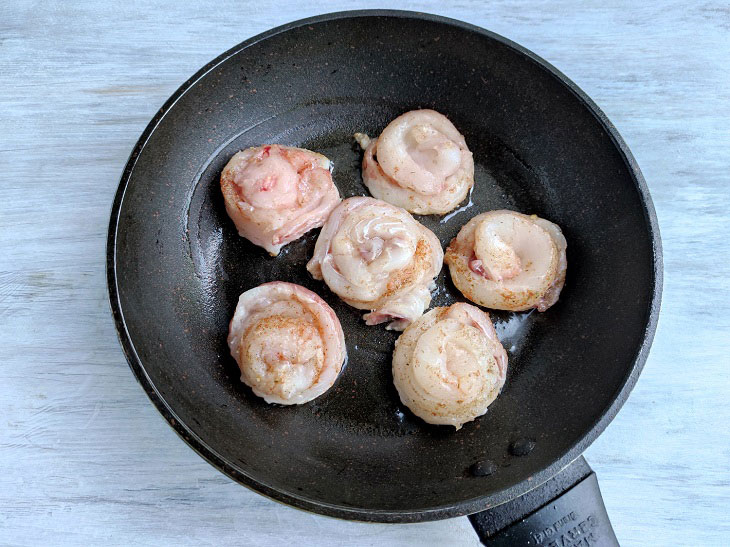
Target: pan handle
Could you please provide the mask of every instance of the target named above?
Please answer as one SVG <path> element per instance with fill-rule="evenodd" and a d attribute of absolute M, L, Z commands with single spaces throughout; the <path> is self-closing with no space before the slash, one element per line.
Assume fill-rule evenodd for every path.
<path fill-rule="evenodd" d="M 609 520 L 595 474 L 582 456 L 545 483 L 517 498 L 501 505 L 469 516 L 471 523 L 483 544 L 492 547 L 527 545 L 545 547 L 574 546 L 615 546 L 619 545 Z"/>

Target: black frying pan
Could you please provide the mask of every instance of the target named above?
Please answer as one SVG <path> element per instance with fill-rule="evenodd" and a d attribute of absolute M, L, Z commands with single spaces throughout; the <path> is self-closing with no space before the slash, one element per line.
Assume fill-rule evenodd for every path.
<path fill-rule="evenodd" d="M 581 90 L 539 57 L 504 38 L 474 26 L 437 16 L 395 11 L 365 11 L 325 15 L 279 27 L 240 44 L 205 66 L 172 96 L 147 127 L 129 159 L 114 202 L 108 240 L 108 278 L 111 303 L 122 344 L 133 371 L 161 413 L 192 448 L 228 476 L 268 496 L 297 507 L 342 518 L 386 522 L 425 521 L 491 510 L 471 518 L 483 540 L 545 543 L 561 537 L 614 542 L 593 476 L 580 454 L 608 424 L 628 396 L 646 359 L 660 307 L 661 251 L 656 218 L 645 183 L 627 147 L 605 116 Z M 486 415 L 458 430 L 424 424 L 401 405 L 392 384 L 390 363 L 395 333 L 364 325 L 359 311 L 347 306 L 305 271 L 318 231 L 291 244 L 275 259 L 237 235 L 225 212 L 218 182 L 222 167 L 237 150 L 266 142 L 313 148 L 335 161 L 334 179 L 344 197 L 367 194 L 360 177 L 361 154 L 351 136 L 356 130 L 375 135 L 396 115 L 421 106 L 444 112 L 465 136 L 476 160 L 476 183 L 470 204 L 445 217 L 417 217 L 446 244 L 470 217 L 488 209 L 507 208 L 540 215 L 561 225 L 568 241 L 568 278 L 559 303 L 545 313 L 491 313 L 511 359 L 505 388 Z M 228 323 L 239 293 L 272 279 L 299 283 L 319 293 L 337 312 L 346 333 L 349 362 L 332 390 L 302 406 L 270 407 L 243 385 L 225 342 Z M 443 270 L 432 306 L 463 300 Z M 565 490 L 569 492 L 521 524 L 508 527 L 512 520 L 534 511 Z"/>

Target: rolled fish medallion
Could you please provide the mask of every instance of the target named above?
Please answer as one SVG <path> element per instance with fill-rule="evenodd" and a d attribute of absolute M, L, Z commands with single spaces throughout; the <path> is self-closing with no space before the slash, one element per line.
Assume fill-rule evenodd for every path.
<path fill-rule="evenodd" d="M 448 246 L 445 255 L 445 261 L 449 268 L 452 280 L 466 298 L 482 306 L 494 309 L 521 311 L 534 308 L 542 312 L 557 302 L 565 281 L 567 266 L 566 252 L 567 244 L 560 228 L 554 223 L 538 217 L 505 210 L 498 210 L 480 214 L 468 221 Z"/>
<path fill-rule="evenodd" d="M 408 327 L 396 341 L 392 364 L 394 383 L 402 402 L 416 415 L 428 423 L 440 425 L 450 425 L 460 429 L 462 425 L 484 414 L 489 406 L 497 397 L 505 382 L 507 367 L 507 355 L 497 336 L 488 314 L 469 304 L 458 303 L 448 307 L 439 307 L 429 311 Z"/>
<path fill-rule="evenodd" d="M 310 230 L 321 226 L 340 201 L 340 195 L 332 180 L 330 160 L 322 155 L 308 150 L 274 144 L 246 149 L 234 155 L 222 171 L 220 182 L 227 213 L 233 221 L 240 236 L 263 248 L 275 257 L 284 245 L 297 239 Z"/>
<path fill-rule="evenodd" d="M 426 109 L 407 112 L 394 120 L 386 127 L 378 138 L 372 139 L 361 133 L 355 134 L 355 138 L 365 151 L 362 166 L 363 181 L 373 196 L 377 198 L 417 214 L 445 214 L 452 210 L 466 198 L 474 183 L 474 161 L 463 136 L 445 116 L 435 111 Z"/>
<path fill-rule="evenodd" d="M 439 241 L 434 234 L 402 209 L 369 197 L 354 197 L 345 200 L 334 210 L 320 232 L 312 258 L 306 267 L 315 279 L 324 280 L 328 287 L 344 301 L 355 308 L 371 311 L 363 316 L 369 326 L 390 321 L 387 328 L 399 331 L 421 315 L 430 303 L 433 282 L 443 265 L 443 252 Z"/>
<path fill-rule="evenodd" d="M 263 284 L 240 295 L 229 329 L 228 346 L 241 371 L 241 381 L 267 402 L 288 405 L 305 403 L 321 395 L 333 385 L 342 369 L 346 354 L 344 335 L 339 320 L 328 304 L 313 292 L 299 285 L 278 281 Z"/>

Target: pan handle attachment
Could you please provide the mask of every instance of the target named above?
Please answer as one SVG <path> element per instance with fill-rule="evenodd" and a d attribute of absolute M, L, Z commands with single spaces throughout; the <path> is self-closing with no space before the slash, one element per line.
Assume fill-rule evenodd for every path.
<path fill-rule="evenodd" d="M 496 507 L 468 516 L 483 545 L 494 547 L 524 545 L 547 547 L 575 546 L 585 547 L 601 546 L 614 547 L 619 545 L 609 520 L 595 474 L 581 456 L 551 479 L 520 497 Z"/>

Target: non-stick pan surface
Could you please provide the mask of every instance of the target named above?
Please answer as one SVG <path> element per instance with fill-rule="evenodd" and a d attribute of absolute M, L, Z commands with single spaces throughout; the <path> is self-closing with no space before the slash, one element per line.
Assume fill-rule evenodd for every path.
<path fill-rule="evenodd" d="M 655 216 L 643 179 L 620 136 L 588 97 L 546 62 L 508 40 L 471 25 L 430 15 L 382 11 L 332 14 L 286 25 L 248 40 L 207 65 L 176 92 L 147 127 L 127 164 L 114 204 L 109 234 L 108 265 L 110 296 L 122 343 L 134 373 L 169 423 L 202 456 L 231 477 L 271 497 L 299 507 L 344 518 L 380 521 L 427 520 L 470 513 L 515 497 L 543 481 L 577 457 L 614 416 L 636 381 L 655 329 L 661 281 L 659 238 Z M 375 135 L 396 115 L 420 107 L 437 109 L 447 115 L 465 136 L 476 162 L 476 184 L 470 201 L 446 217 L 416 217 L 447 244 L 469 218 L 488 209 L 507 208 L 540 215 L 561 225 L 568 242 L 568 276 L 559 303 L 545 313 L 491 313 L 510 358 L 506 387 L 486 415 L 458 430 L 424 424 L 401 404 L 391 382 L 390 357 L 397 334 L 363 324 L 360 311 L 347 306 L 305 271 L 318 230 L 289 245 L 276 259 L 238 236 L 225 212 L 218 182 L 221 169 L 236 150 L 265 143 L 280 143 L 314 149 L 334 160 L 334 179 L 343 196 L 368 195 L 360 176 L 361 154 L 351 137 L 356 130 Z M 322 397 L 302 406 L 269 406 L 243 385 L 226 345 L 227 325 L 240 293 L 272 279 L 298 283 L 317 292 L 335 309 L 346 334 L 349 362 L 333 388 Z M 432 306 L 446 305 L 463 299 L 442 271 Z M 474 476 L 468 470 L 477 460 L 496 464 L 492 476 Z"/>

